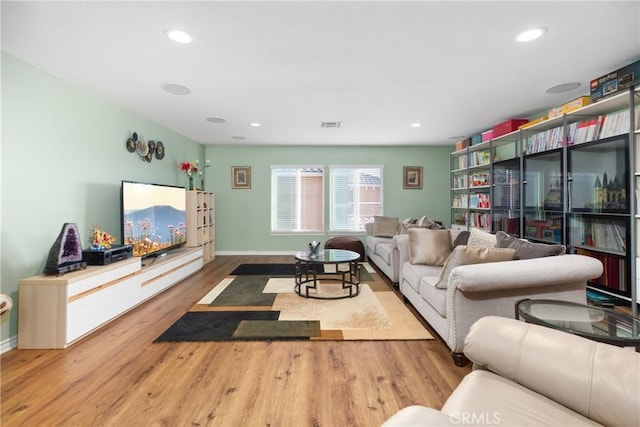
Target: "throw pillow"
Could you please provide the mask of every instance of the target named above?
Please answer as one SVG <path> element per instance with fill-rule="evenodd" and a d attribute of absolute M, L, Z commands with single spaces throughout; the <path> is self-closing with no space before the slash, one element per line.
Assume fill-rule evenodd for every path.
<path fill-rule="evenodd" d="M 450 254 L 451 250 L 451 238 L 449 230 L 435 230 L 424 228 L 415 228 L 408 231 L 409 244 L 410 262 L 413 264 L 421 264 L 439 266 L 443 265 Z"/>
<path fill-rule="evenodd" d="M 496 247 L 501 248 L 512 248 L 516 250 L 516 258 L 522 260 L 550 256 L 554 256 L 563 254 L 567 251 L 565 245 L 554 244 L 535 243 L 520 239 L 510 235 L 502 231 L 498 231 L 496 234 L 497 242 Z"/>
<path fill-rule="evenodd" d="M 446 261 L 440 273 L 438 280 L 435 285 L 435 288 L 446 289 L 449 276 L 452 270 L 458 266 L 483 263 L 509 261 L 514 259 L 516 253 L 516 249 L 506 248 L 495 248 L 476 246 L 461 245 L 454 248 L 452 252 Z"/>
<path fill-rule="evenodd" d="M 373 236 L 382 237 L 392 237 L 396 235 L 398 230 L 399 223 L 399 219 L 390 217 L 380 216 L 374 216 Z"/>
<path fill-rule="evenodd" d="M 408 230 L 414 228 L 440 229 L 445 229 L 446 227 L 434 221 L 426 216 L 423 217 L 410 223 L 404 222 L 401 225 L 403 230 L 401 231 L 405 234 L 408 233 Z"/>
<path fill-rule="evenodd" d="M 467 245 L 470 234 L 470 232 L 465 230 L 459 233 L 456 237 L 453 242 L 453 248 L 454 248 L 460 245 Z"/>
<path fill-rule="evenodd" d="M 481 230 L 476 228 L 472 228 L 467 243 L 468 246 L 496 247 L 497 241 L 496 236 L 490 233 Z"/>

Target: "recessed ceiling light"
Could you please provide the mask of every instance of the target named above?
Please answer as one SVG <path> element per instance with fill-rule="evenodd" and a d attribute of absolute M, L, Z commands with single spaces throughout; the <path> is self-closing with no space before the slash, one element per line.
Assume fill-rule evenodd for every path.
<path fill-rule="evenodd" d="M 183 85 L 170 83 L 166 83 L 168 84 L 163 84 L 161 85 L 162 89 L 169 93 L 176 95 L 186 95 L 191 93 L 191 90 L 187 87 Z"/>
<path fill-rule="evenodd" d="M 261 125 L 262 124 L 255 122 L 253 122 L 249 124 L 252 127 L 260 127 Z"/>
<path fill-rule="evenodd" d="M 582 85 L 578 82 L 568 82 L 570 83 L 565 83 L 552 86 L 545 89 L 545 92 L 549 94 L 555 94 L 567 92 L 578 88 Z"/>
<path fill-rule="evenodd" d="M 246 137 L 242 136 L 232 136 L 231 138 L 235 140 L 243 140 L 247 139 Z"/>
<path fill-rule="evenodd" d="M 519 42 L 527 42 L 532 41 L 541 37 L 547 31 L 545 27 L 540 27 L 524 31 L 517 36 L 516 39 Z"/>
<path fill-rule="evenodd" d="M 192 42 L 192 38 L 190 34 L 186 32 L 180 30 L 176 30 L 170 29 L 165 31 L 166 35 L 172 40 L 178 43 L 187 44 Z"/>
<path fill-rule="evenodd" d="M 226 121 L 225 119 L 216 117 L 209 117 L 205 119 L 207 120 L 206 121 L 213 123 L 220 124 L 225 123 Z"/>
<path fill-rule="evenodd" d="M 422 125 L 422 123 L 416 122 L 412 123 L 411 122 L 410 126 L 415 128 L 423 126 Z"/>

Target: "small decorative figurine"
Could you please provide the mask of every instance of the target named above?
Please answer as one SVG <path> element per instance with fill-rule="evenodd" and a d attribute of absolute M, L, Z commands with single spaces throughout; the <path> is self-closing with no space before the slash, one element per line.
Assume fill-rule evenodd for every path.
<path fill-rule="evenodd" d="M 116 239 L 104 231 L 102 231 L 98 225 L 93 225 L 90 230 L 91 236 L 89 237 L 89 241 L 91 250 L 100 250 L 109 249 Z"/>
<path fill-rule="evenodd" d="M 314 241 L 309 243 L 309 257 L 313 258 L 318 256 L 321 242 L 317 241 Z"/>

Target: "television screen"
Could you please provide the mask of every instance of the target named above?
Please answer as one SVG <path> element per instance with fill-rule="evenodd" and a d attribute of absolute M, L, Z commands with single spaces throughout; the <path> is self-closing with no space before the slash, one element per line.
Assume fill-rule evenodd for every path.
<path fill-rule="evenodd" d="M 180 246 L 186 243 L 186 193 L 184 188 L 180 187 L 127 181 L 123 181 L 121 191 L 122 223 L 122 243 L 132 245 L 133 256 L 145 257 L 162 253 L 172 248 Z"/>

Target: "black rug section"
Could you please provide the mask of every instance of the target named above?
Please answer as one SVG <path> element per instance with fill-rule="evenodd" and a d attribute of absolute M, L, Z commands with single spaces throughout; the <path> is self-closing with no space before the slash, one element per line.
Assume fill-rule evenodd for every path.
<path fill-rule="evenodd" d="M 223 340 L 246 340 L 246 338 L 234 338 L 233 334 L 242 320 L 272 320 L 277 321 L 279 316 L 279 311 L 240 311 L 218 312 L 188 312 L 184 315 L 153 342 L 183 342 L 187 341 L 194 342 L 216 341 Z"/>
<path fill-rule="evenodd" d="M 295 275 L 295 264 L 242 264 L 231 273 L 231 275 L 256 275 L 279 276 L 291 276 Z M 323 265 L 315 264 L 310 266 L 318 273 L 324 273 Z"/>

